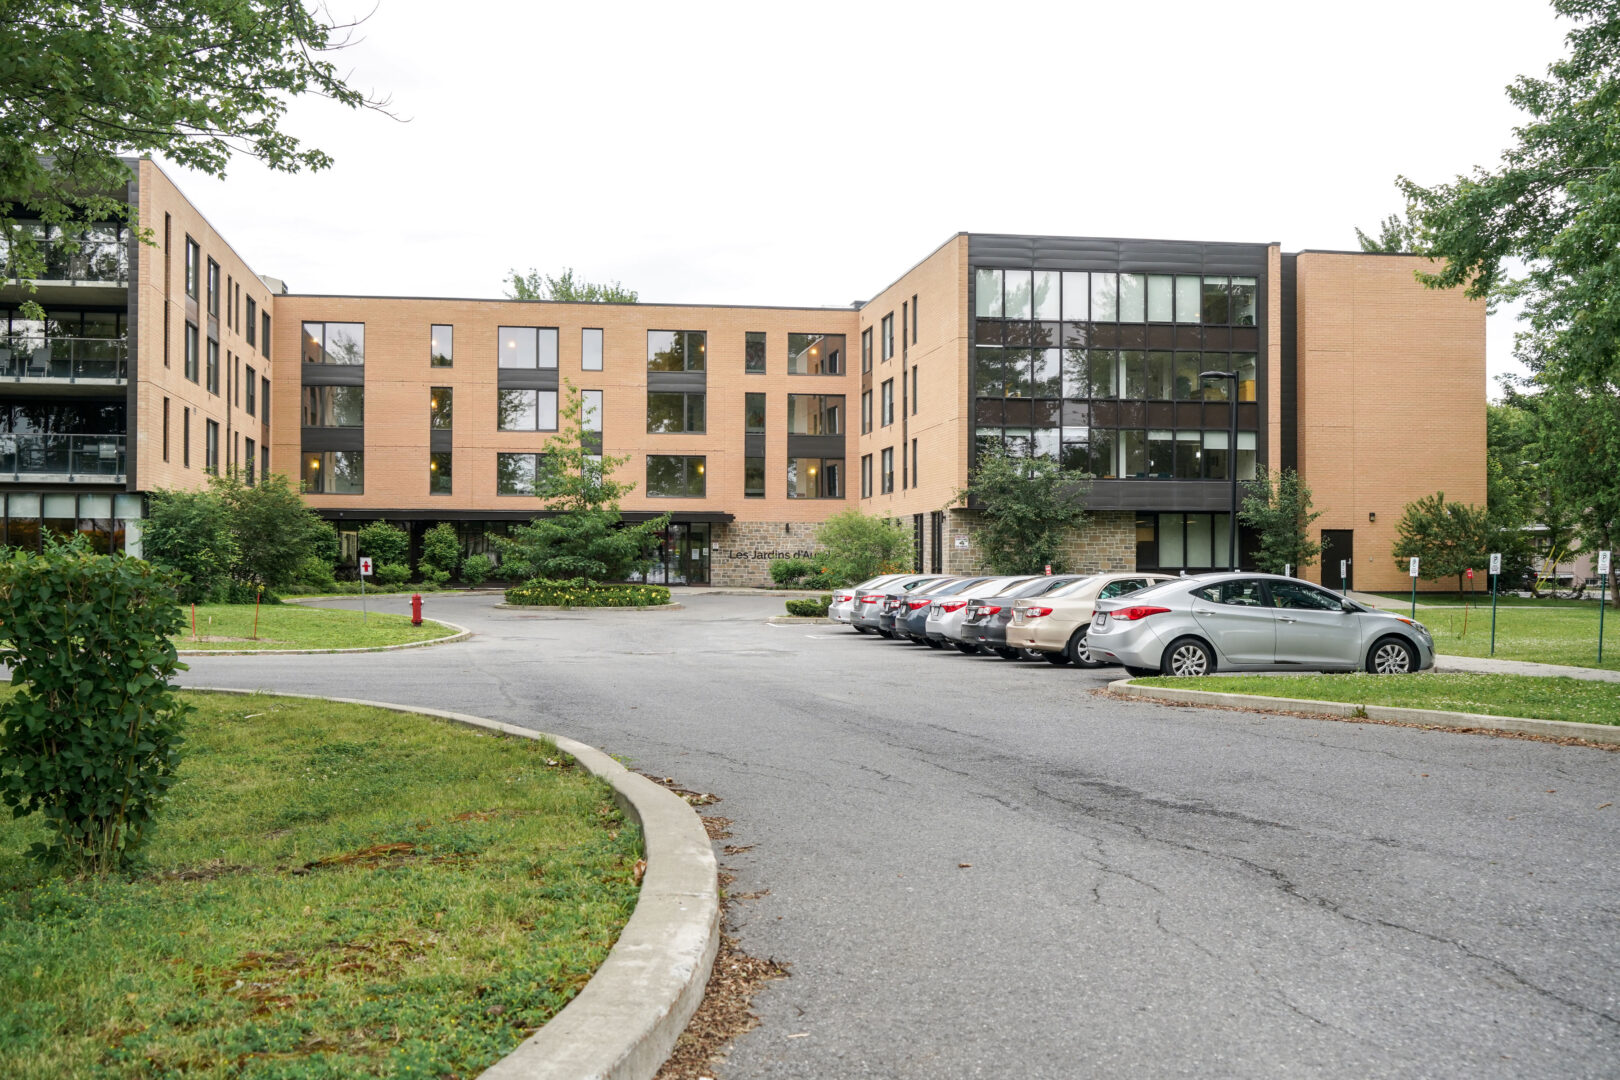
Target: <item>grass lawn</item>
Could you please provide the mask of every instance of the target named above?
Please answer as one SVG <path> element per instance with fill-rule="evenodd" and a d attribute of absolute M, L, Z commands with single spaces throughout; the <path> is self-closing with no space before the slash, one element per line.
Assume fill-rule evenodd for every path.
<path fill-rule="evenodd" d="M 572 998 L 603 960 L 634 907 L 641 832 L 623 821 L 607 787 L 542 742 L 485 735 L 434 720 L 360 707 L 271 697 L 194 694 L 181 781 L 144 852 L 150 864 L 137 875 L 67 882 L 43 872 L 22 853 L 45 834 L 36 817 L 0 820 L 0 1075 L 11 1080 L 73 1076 L 470 1077 L 515 1047 Z"/>
<path fill-rule="evenodd" d="M 1338 674 L 1305 676 L 1214 676 L 1195 679 L 1158 677 L 1134 680 L 1137 684 L 1280 697 L 1439 710 L 1612 725 L 1620 724 L 1620 684 L 1530 676 L 1470 674 L 1439 674 L 1430 672 L 1417 675 Z"/>
<path fill-rule="evenodd" d="M 297 604 L 267 604 L 259 606 L 257 640 L 253 640 L 254 605 L 207 604 L 196 607 L 196 630 L 199 640 L 193 640 L 189 626 L 190 608 L 186 608 L 187 630 L 173 639 L 178 649 L 231 651 L 250 650 L 361 648 L 403 644 L 449 636 L 457 632 L 448 626 L 425 619 L 421 626 L 412 626 L 408 615 L 370 612 L 362 622 L 362 611 Z"/>
<path fill-rule="evenodd" d="M 1611 609 L 1604 616 L 1604 664 L 1597 665 L 1598 605 L 1582 601 L 1563 601 L 1544 607 L 1537 603 L 1498 607 L 1495 658 L 1620 670 L 1620 621 Z M 1464 636 L 1464 610 L 1461 606 L 1418 608 L 1417 617 L 1432 632 L 1438 654 L 1488 658 L 1491 654 L 1491 613 L 1488 596 L 1484 604 L 1467 611 L 1467 632 Z M 1392 605 L 1383 609 L 1403 613 L 1405 609 Z"/>

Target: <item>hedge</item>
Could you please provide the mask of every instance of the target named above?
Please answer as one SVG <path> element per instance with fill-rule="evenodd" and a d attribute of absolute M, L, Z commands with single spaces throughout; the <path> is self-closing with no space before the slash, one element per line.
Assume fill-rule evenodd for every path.
<path fill-rule="evenodd" d="M 506 603 L 521 605 L 570 607 L 641 607 L 670 604 L 671 596 L 668 588 L 659 585 L 596 583 L 580 578 L 561 580 L 536 579 L 506 590 Z"/>
<path fill-rule="evenodd" d="M 820 597 L 788 599 L 784 604 L 789 615 L 797 616 L 818 617 L 825 617 L 832 601 L 832 594 L 824 594 Z"/>
<path fill-rule="evenodd" d="M 361 595 L 360 581 L 338 581 L 330 586 L 293 586 L 278 591 L 281 597 L 308 596 Z M 442 591 L 443 587 L 429 582 L 388 585 L 379 584 L 375 579 L 367 579 L 364 591 L 366 595 L 424 593 Z M 266 602 L 270 599 L 267 593 Z M 251 599 L 244 602 L 252 603 Z"/>

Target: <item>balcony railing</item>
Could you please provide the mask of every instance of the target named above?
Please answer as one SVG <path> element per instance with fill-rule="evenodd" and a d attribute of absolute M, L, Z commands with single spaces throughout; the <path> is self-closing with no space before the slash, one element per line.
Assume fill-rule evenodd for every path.
<path fill-rule="evenodd" d="M 42 282 L 53 281 L 122 283 L 129 281 L 129 256 L 127 244 L 110 230 L 100 230 L 101 234 L 79 240 L 61 239 L 59 229 L 52 228 L 46 236 L 40 226 L 34 225 L 35 241 L 46 264 L 35 279 Z M 6 278 L 15 278 L 19 268 L 13 265 L 8 243 L 0 237 L 0 266 L 4 266 Z"/>
<path fill-rule="evenodd" d="M 74 337 L 0 336 L 0 378 L 65 380 L 71 382 L 82 380 L 127 380 L 127 338 L 92 338 Z"/>
<path fill-rule="evenodd" d="M 126 436 L 120 435 L 0 434 L 0 476 L 23 477 L 56 476 L 91 479 L 95 478 L 122 479 L 126 473 Z"/>

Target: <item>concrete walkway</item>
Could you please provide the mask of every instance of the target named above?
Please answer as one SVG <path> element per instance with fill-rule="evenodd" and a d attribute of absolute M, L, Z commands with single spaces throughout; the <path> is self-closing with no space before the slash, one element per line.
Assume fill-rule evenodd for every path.
<path fill-rule="evenodd" d="M 1548 677 L 1566 677 L 1589 681 L 1620 682 L 1620 671 L 1500 659 L 1437 655 L 1435 670 L 1439 672 L 1455 672 L 1521 675 Z"/>

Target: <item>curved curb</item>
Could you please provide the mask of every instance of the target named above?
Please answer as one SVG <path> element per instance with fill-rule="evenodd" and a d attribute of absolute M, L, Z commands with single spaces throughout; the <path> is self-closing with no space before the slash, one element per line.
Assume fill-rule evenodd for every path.
<path fill-rule="evenodd" d="M 642 827 L 647 864 L 636 906 L 606 959 L 576 997 L 536 1033 L 480 1075 L 488 1080 L 650 1080 L 664 1063 L 702 999 L 719 942 L 719 905 L 717 861 L 703 824 L 694 809 L 676 794 L 629 770 L 602 751 L 567 738 L 466 714 L 377 701 L 227 688 L 184 686 L 182 690 L 231 694 L 257 694 L 347 703 L 442 719 L 489 732 L 530 739 L 547 738 L 612 787 L 616 803 Z"/>
<path fill-rule="evenodd" d="M 1604 745 L 1620 745 L 1620 727 L 1551 720 L 1487 715 L 1414 708 L 1263 696 L 1165 687 L 1138 686 L 1131 679 L 1109 682 L 1107 690 L 1120 696 L 1192 704 L 1210 704 L 1266 711 L 1298 711 L 1343 718 L 1390 721 L 1422 727 L 1495 731 L 1560 739 L 1573 739 Z"/>
<path fill-rule="evenodd" d="M 273 655 L 316 655 L 383 652 L 426 647 L 457 642 L 471 637 L 474 633 L 471 629 L 442 620 L 423 620 L 451 628 L 459 632 L 444 637 L 391 645 L 332 649 L 274 649 L 252 650 L 177 650 L 178 656 L 250 656 Z"/>
<path fill-rule="evenodd" d="M 502 602 L 493 606 L 497 610 L 536 611 L 629 612 L 662 612 L 684 610 L 684 605 L 677 603 L 660 605 L 622 606 L 602 606 L 580 605 L 566 607 L 558 605 L 521 605 Z"/>

